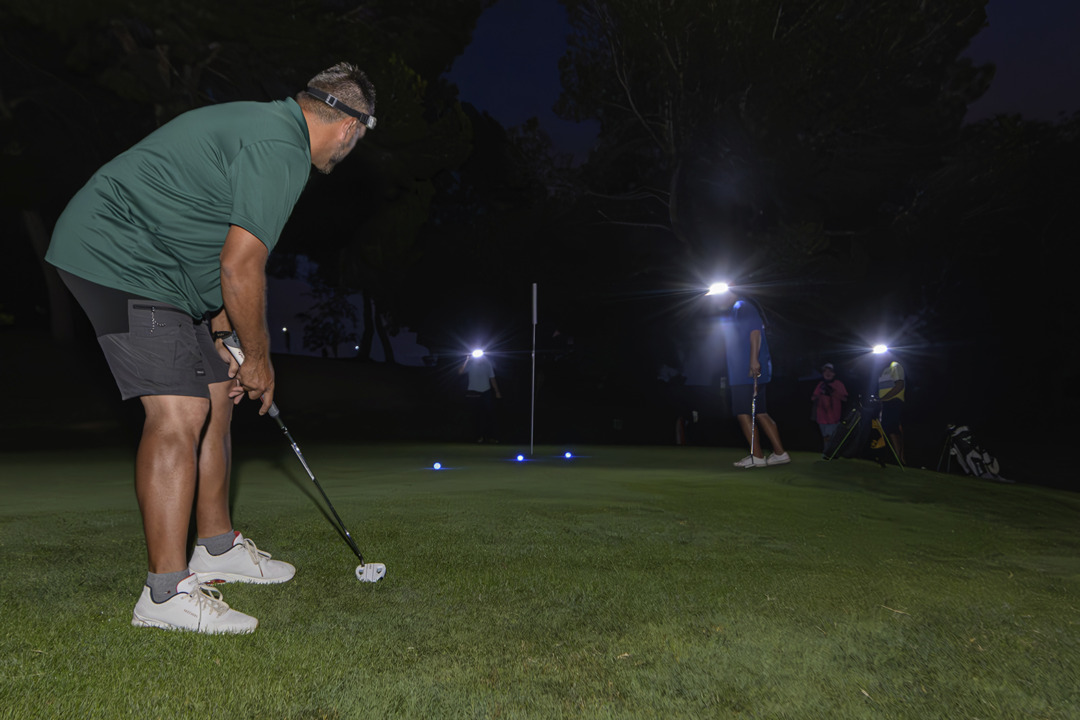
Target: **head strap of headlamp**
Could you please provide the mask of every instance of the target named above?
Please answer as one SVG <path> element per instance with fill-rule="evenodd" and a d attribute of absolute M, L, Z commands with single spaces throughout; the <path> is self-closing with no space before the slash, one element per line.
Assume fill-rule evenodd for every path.
<path fill-rule="evenodd" d="M 374 129 L 376 125 L 376 118 L 366 113 L 361 112 L 347 105 L 332 94 L 323 91 L 310 86 L 304 91 L 308 94 L 322 101 L 331 107 L 357 119 L 369 129 Z"/>

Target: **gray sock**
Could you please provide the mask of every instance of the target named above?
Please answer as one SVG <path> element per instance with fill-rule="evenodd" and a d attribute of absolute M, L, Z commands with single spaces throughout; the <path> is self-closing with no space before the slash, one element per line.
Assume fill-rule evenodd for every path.
<path fill-rule="evenodd" d="M 150 588 L 151 600 L 156 603 L 163 603 L 172 597 L 177 594 L 176 585 L 190 574 L 188 568 L 177 572 L 157 574 L 148 572 L 147 576 L 146 585 Z"/>
<path fill-rule="evenodd" d="M 231 530 L 227 532 L 208 538 L 199 538 L 196 544 L 205 547 L 208 553 L 213 556 L 219 556 L 229 551 L 233 546 L 236 536 L 235 531 Z"/>

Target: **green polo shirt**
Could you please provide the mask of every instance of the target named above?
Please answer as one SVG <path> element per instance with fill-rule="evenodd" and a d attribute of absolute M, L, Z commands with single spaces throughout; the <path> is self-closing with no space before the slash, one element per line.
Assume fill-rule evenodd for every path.
<path fill-rule="evenodd" d="M 99 169 L 71 201 L 56 224 L 46 259 L 57 267 L 99 284 L 175 305 L 198 317 L 221 308 L 220 255 L 230 225 L 241 226 L 272 250 L 309 177 L 311 161 L 308 128 L 298 103 L 291 99 L 267 103 L 243 102 L 220 104 L 190 111 L 171 121 Z"/>

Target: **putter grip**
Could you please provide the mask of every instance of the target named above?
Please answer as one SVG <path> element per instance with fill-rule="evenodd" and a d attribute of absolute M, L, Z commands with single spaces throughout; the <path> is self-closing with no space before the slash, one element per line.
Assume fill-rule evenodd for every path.
<path fill-rule="evenodd" d="M 244 354 L 237 335 L 234 331 L 231 335 L 223 339 L 223 344 L 236 361 L 238 365 L 244 364 Z M 276 404 L 272 403 L 267 413 L 271 418 L 278 419 L 280 414 Z"/>

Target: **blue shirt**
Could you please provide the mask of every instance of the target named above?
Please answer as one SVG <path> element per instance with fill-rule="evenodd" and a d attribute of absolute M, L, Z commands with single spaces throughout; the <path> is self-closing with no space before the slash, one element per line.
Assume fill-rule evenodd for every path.
<path fill-rule="evenodd" d="M 758 379 L 759 384 L 769 383 L 771 377 L 771 357 L 766 338 L 762 318 L 753 304 L 740 299 L 734 305 L 731 311 L 720 319 L 725 343 L 727 361 L 728 381 L 730 385 L 752 385 L 754 381 L 750 374 L 751 333 L 755 330 L 759 331 L 761 338 L 758 358 L 762 371 Z"/>

